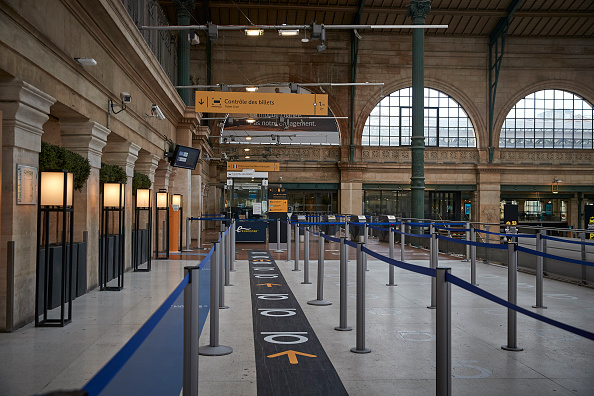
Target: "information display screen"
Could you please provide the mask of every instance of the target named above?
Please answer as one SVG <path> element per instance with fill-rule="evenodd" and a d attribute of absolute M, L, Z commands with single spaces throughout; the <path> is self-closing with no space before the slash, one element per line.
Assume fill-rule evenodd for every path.
<path fill-rule="evenodd" d="M 171 166 L 194 170 L 200 153 L 200 150 L 185 146 L 177 145 L 174 151 L 173 156 L 171 159 Z"/>

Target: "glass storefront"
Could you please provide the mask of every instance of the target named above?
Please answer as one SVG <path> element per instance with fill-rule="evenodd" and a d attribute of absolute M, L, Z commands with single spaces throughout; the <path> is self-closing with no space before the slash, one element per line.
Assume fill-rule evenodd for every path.
<path fill-rule="evenodd" d="M 365 190 L 364 193 L 363 214 L 369 216 L 392 215 L 399 217 L 410 217 L 410 191 L 371 190 Z"/>
<path fill-rule="evenodd" d="M 561 222 L 566 223 L 568 214 L 568 200 L 565 199 L 530 197 L 528 198 L 521 198 L 510 200 L 501 200 L 500 205 L 500 217 L 503 221 L 504 211 L 504 205 L 509 204 L 518 205 L 519 221 L 524 223 L 529 222 L 537 223 L 546 222 Z"/>
<path fill-rule="evenodd" d="M 289 211 L 295 213 L 307 213 L 330 214 L 334 214 L 338 213 L 338 192 L 335 190 L 287 190 L 287 194 L 288 204 L 290 208 Z"/>
<path fill-rule="evenodd" d="M 238 179 L 234 179 L 232 186 L 227 186 L 226 195 L 227 213 L 230 213 L 233 218 L 242 219 L 264 218 L 268 212 L 267 197 L 267 186 L 263 186 L 262 179 L 254 179 L 250 180 Z"/>

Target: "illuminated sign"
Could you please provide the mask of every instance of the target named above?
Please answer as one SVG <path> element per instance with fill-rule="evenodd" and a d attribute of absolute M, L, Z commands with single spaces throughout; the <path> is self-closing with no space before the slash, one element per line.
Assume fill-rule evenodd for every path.
<path fill-rule="evenodd" d="M 227 162 L 227 171 L 241 171 L 245 169 L 251 169 L 258 172 L 263 171 L 263 172 L 272 171 L 279 171 L 279 163 L 277 162 Z"/>
<path fill-rule="evenodd" d="M 300 94 L 266 93 L 230 92 L 210 91 L 196 91 L 195 112 L 225 113 L 240 114 L 257 114 L 261 113 L 270 114 L 295 114 L 328 116 L 328 94 Z"/>

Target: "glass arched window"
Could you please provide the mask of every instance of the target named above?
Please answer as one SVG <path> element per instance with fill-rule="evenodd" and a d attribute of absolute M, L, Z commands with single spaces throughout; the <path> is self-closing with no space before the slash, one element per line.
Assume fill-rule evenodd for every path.
<path fill-rule="evenodd" d="M 593 149 L 593 119 L 594 113 L 592 105 L 577 95 L 566 91 L 549 89 L 536 92 L 527 96 L 516 104 L 509 113 L 503 125 L 499 141 L 500 148 L 554 148 L 577 149 Z"/>
<path fill-rule="evenodd" d="M 476 140 L 474 128 L 466 113 L 458 103 L 445 93 L 429 88 L 424 88 L 425 111 L 424 132 L 426 146 L 453 147 L 476 147 Z M 408 87 L 392 93 L 381 100 L 371 112 L 363 129 L 362 146 L 404 146 L 411 145 L 412 127 L 412 88 Z"/>

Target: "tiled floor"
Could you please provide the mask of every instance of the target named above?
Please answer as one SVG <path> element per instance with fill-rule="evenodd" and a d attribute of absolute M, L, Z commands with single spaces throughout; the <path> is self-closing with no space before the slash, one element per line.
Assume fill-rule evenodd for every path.
<path fill-rule="evenodd" d="M 339 332 L 334 330 L 339 318 L 338 257 L 336 244 L 326 244 L 324 298 L 334 302 L 329 306 L 313 306 L 305 303 L 316 298 L 317 242 L 313 240 L 310 247 L 310 285 L 301 284 L 304 273 L 292 271 L 294 263 L 286 261 L 285 253 L 272 253 L 350 395 L 426 395 L 435 393 L 435 311 L 426 308 L 430 301 L 430 280 L 426 276 L 395 269 L 397 287 L 387 287 L 388 264 L 370 259 L 368 263 L 366 301 L 366 346 L 373 351 L 368 354 L 354 354 L 349 351 L 355 344 L 355 331 Z M 126 273 L 125 289 L 117 293 L 93 291 L 74 301 L 74 321 L 63 328 L 35 328 L 32 324 L 9 334 L 0 334 L 0 395 L 29 395 L 57 389 L 80 388 L 119 350 L 180 282 L 183 275 L 183 266 L 200 262 L 202 250 L 191 255 L 173 256 L 167 261 L 154 261 L 151 273 Z M 521 352 L 510 352 L 500 349 L 507 339 L 506 309 L 452 285 L 452 327 L 453 393 L 459 395 L 591 395 L 594 388 L 594 342 L 574 335 L 522 315 L 518 315 L 518 345 L 525 349 Z M 265 246 L 237 244 L 236 272 L 231 274 L 232 286 L 225 288 L 225 301 L 230 309 L 220 311 L 220 343 L 234 348 L 232 355 L 218 357 L 200 357 L 200 393 L 208 395 L 256 395 L 254 351 L 247 250 Z M 594 289 L 545 279 L 544 290 L 546 309 L 533 309 L 547 316 L 589 331 L 594 331 Z M 479 263 L 477 269 L 479 286 L 503 298 L 507 296 L 507 268 Z M 534 275 L 518 273 L 518 304 L 529 309 L 535 302 Z M 350 248 L 348 325 L 355 327 L 355 252 Z M 469 263 L 440 254 L 440 265 L 452 267 L 452 274 L 470 280 Z M 428 251 L 406 247 L 406 261 L 428 267 Z M 368 245 L 377 251 L 387 253 L 387 244 L 372 239 Z M 201 344 L 208 343 L 208 324 L 201 338 Z M 395 255 L 399 259 L 399 245 Z"/>

